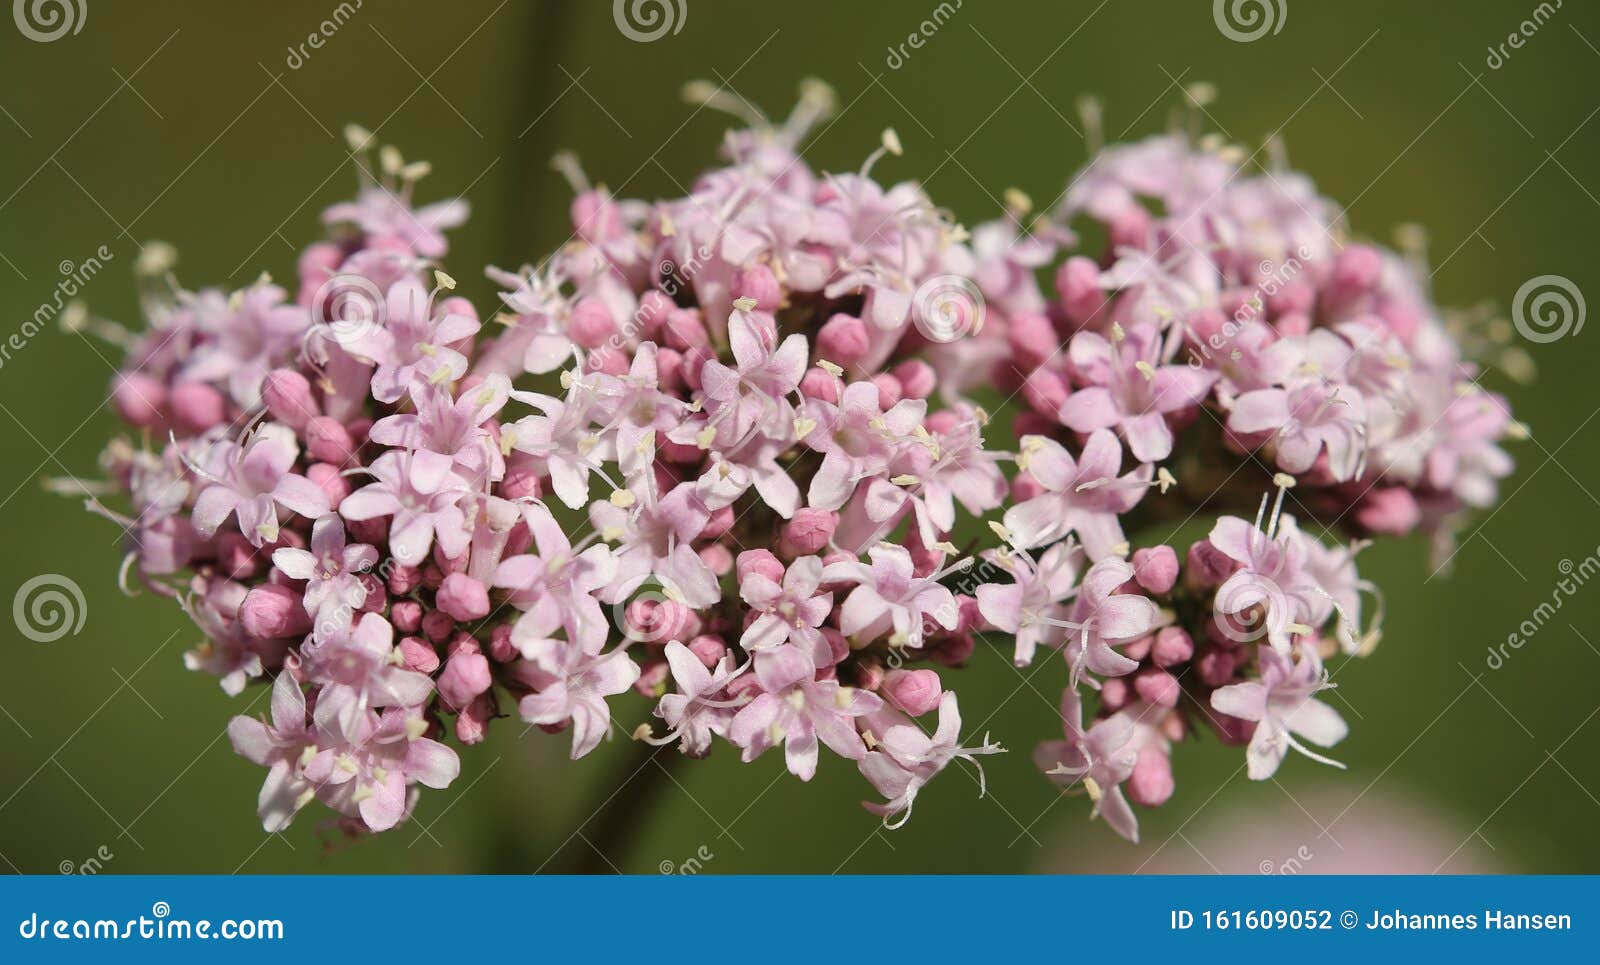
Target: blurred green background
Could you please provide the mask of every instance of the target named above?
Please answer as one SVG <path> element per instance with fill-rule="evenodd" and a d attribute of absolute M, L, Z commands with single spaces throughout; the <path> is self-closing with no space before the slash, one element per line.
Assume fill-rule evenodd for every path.
<path fill-rule="evenodd" d="M 1222 35 L 1206 2 L 949 2 L 923 46 L 892 54 L 937 6 L 929 2 L 682 3 L 675 32 L 646 44 L 622 35 L 609 3 L 350 2 L 334 35 L 298 59 L 290 51 L 335 13 L 329 0 L 261 3 L 87 1 L 79 33 L 39 44 L 0 24 L 0 331 L 17 334 L 72 268 L 106 245 L 114 259 L 81 293 L 100 316 L 138 321 L 131 270 L 139 241 L 175 243 L 186 283 L 243 285 L 263 270 L 291 278 L 297 249 L 318 235 L 317 212 L 355 187 L 339 128 L 356 120 L 434 167 L 426 200 L 467 192 L 475 215 L 453 238 L 448 267 L 481 306 L 490 302 L 482 265 L 516 266 L 566 239 L 567 187 L 545 162 L 559 148 L 577 151 L 591 176 L 627 197 L 677 194 L 712 157 L 728 119 L 681 103 L 680 84 L 707 77 L 782 116 L 806 74 L 836 85 L 842 112 L 806 150 L 817 168 L 853 170 L 891 124 L 907 149 L 876 169 L 882 179 L 918 178 L 967 224 L 993 216 L 1008 185 L 1049 200 L 1085 156 L 1075 99 L 1100 94 L 1110 137 L 1158 132 L 1189 82 L 1217 84 L 1212 123 L 1243 144 L 1281 129 L 1292 161 L 1349 210 L 1356 233 L 1387 241 L 1402 221 L 1428 226 L 1441 303 L 1507 305 L 1527 278 L 1556 273 L 1599 296 L 1600 8 L 1551 2 L 1523 46 L 1489 56 L 1536 8 L 1532 3 L 1287 2 L 1274 10 L 1278 31 L 1244 44 Z M 1266 785 L 1244 780 L 1242 751 L 1194 741 L 1176 755 L 1178 792 L 1164 809 L 1141 812 L 1143 843 L 1132 847 L 1086 819 L 1087 800 L 1062 800 L 1027 760 L 1034 742 L 1059 734 L 1055 706 L 1066 668 L 1047 660 L 1025 679 L 993 648 L 954 677 L 969 726 L 981 723 L 1014 752 L 989 762 L 987 799 L 968 775 L 950 772 L 925 791 L 907 828 L 886 834 L 857 803 L 869 790 L 850 764 L 828 755 L 810 785 L 783 776 L 780 754 L 743 767 L 727 749 L 674 770 L 612 864 L 625 871 L 812 872 L 1239 870 L 1600 871 L 1600 585 L 1585 588 L 1497 671 L 1486 654 L 1553 592 L 1561 560 L 1581 561 L 1600 545 L 1594 331 L 1527 348 L 1541 371 L 1531 387 L 1489 373 L 1532 429 L 1498 510 L 1474 519 L 1451 572 L 1435 575 L 1421 542 L 1379 545 L 1361 563 L 1391 598 L 1384 642 L 1372 658 L 1338 671 L 1338 704 L 1352 724 L 1340 773 L 1297 757 Z M 570 740 L 505 724 L 463 755 L 463 778 L 450 790 L 424 794 L 415 822 L 353 847 L 325 848 L 313 808 L 283 837 L 265 837 L 252 811 L 262 772 L 233 754 L 222 729 L 261 689 L 232 701 L 179 659 L 198 636 L 173 604 L 116 592 L 117 529 L 42 489 L 45 477 L 89 473 L 115 422 L 102 402 L 116 356 L 107 346 L 50 328 L 8 351 L 0 368 L 0 590 L 8 597 L 36 574 L 64 574 L 84 588 L 88 614 L 81 634 L 43 645 L 0 627 L 0 868 L 45 874 L 95 861 L 108 872 L 551 871 L 592 863 L 593 807 L 630 768 L 634 746 L 619 739 L 577 765 L 564 760 Z M 629 724 L 647 712 L 636 697 L 616 711 Z"/>

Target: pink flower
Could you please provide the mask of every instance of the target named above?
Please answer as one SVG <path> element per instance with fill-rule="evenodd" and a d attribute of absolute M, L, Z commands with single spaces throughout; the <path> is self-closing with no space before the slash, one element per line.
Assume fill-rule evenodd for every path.
<path fill-rule="evenodd" d="M 424 703 L 433 691 L 433 682 L 427 675 L 400 668 L 394 652 L 393 627 L 377 613 L 365 613 L 351 631 L 307 646 L 303 653 L 305 671 L 308 679 L 321 686 L 314 714 L 319 728 L 355 741 L 370 709 L 389 707 L 416 707 Z"/>
<path fill-rule="evenodd" d="M 497 443 L 485 426 L 504 406 L 510 394 L 510 382 L 502 376 L 490 375 L 480 384 L 455 396 L 448 387 L 424 382 L 413 382 L 409 391 L 416 411 L 391 415 L 377 421 L 368 434 L 372 442 L 387 446 L 424 450 L 451 458 L 459 475 L 471 481 L 499 478 L 504 472 L 504 462 Z"/>
<path fill-rule="evenodd" d="M 1307 748 L 1295 738 L 1296 734 L 1319 746 L 1329 747 L 1343 739 L 1349 728 L 1335 710 L 1314 695 L 1332 687 L 1319 659 L 1310 650 L 1303 650 L 1297 662 L 1267 646 L 1258 648 L 1259 680 L 1221 687 L 1212 694 L 1211 705 L 1218 712 L 1257 723 L 1247 750 L 1248 776 L 1253 780 L 1265 780 L 1274 774 L 1290 747 L 1317 761 L 1339 767 L 1344 766 Z"/>
<path fill-rule="evenodd" d="M 694 503 L 692 484 L 681 484 L 662 497 L 656 499 L 647 486 L 644 497 L 627 510 L 611 502 L 596 502 L 590 506 L 590 519 L 605 541 L 617 543 L 613 553 L 617 568 L 615 581 L 601 592 L 601 599 L 612 604 L 625 599 L 649 579 L 654 578 L 668 594 L 694 607 L 707 607 L 718 601 L 721 595 L 716 577 L 690 545 L 707 522 L 707 514 Z"/>
<path fill-rule="evenodd" d="M 267 833 L 276 833 L 287 828 L 298 811 L 314 797 L 315 787 L 303 774 L 304 752 L 315 747 L 315 738 L 307 724 L 305 696 L 291 674 L 281 672 L 274 683 L 271 700 L 271 724 L 265 724 L 256 718 L 240 715 L 230 721 L 227 731 L 235 752 L 269 771 L 258 798 L 258 812 Z"/>
<path fill-rule="evenodd" d="M 795 392 L 808 364 L 809 351 L 805 335 L 791 334 L 778 345 L 776 325 L 771 315 L 763 312 L 736 310 L 730 316 L 727 333 L 736 364 L 732 369 L 714 358 L 707 361 L 701 371 L 702 391 L 706 399 L 707 427 L 715 431 L 718 445 L 730 446 L 743 441 L 752 431 L 787 439 L 795 413 L 786 396 Z"/>
<path fill-rule="evenodd" d="M 286 295 L 282 288 L 263 281 L 237 292 L 224 311 L 209 317 L 209 336 L 183 366 L 183 378 L 214 383 L 226 383 L 233 402 L 242 408 L 251 408 L 260 404 L 262 384 L 271 370 L 294 359 L 311 321 L 308 312 L 298 305 L 284 303 Z"/>
<path fill-rule="evenodd" d="M 1044 545 L 1075 532 L 1092 561 L 1113 555 L 1124 539 L 1118 517 L 1139 502 L 1152 475 L 1148 464 L 1120 477 L 1121 447 L 1113 433 L 1104 429 L 1092 432 L 1077 461 L 1057 442 L 1040 436 L 1023 437 L 1018 463 L 1046 492 L 1008 509 L 1003 520 L 1014 545 L 1022 549 Z"/>
<path fill-rule="evenodd" d="M 1083 707 L 1076 690 L 1070 687 L 1063 691 L 1060 709 L 1066 740 L 1042 742 L 1034 754 L 1035 763 L 1059 784 L 1069 787 L 1081 781 L 1093 804 L 1092 816 L 1103 817 L 1116 832 L 1131 841 L 1138 842 L 1137 820 L 1120 787 L 1134 772 L 1139 750 L 1133 743 L 1134 721 L 1121 714 L 1097 722 L 1085 731 L 1083 727 Z"/>
<path fill-rule="evenodd" d="M 392 403 L 404 396 L 414 378 L 436 381 L 453 381 L 466 375 L 468 359 L 451 345 L 471 338 L 481 327 L 476 319 L 450 310 L 438 311 L 429 292 L 414 278 L 403 279 L 390 287 L 376 319 L 361 323 L 350 323 L 355 330 L 335 337 L 349 354 L 377 365 L 371 381 L 372 394 L 379 402 Z"/>
<path fill-rule="evenodd" d="M 385 516 L 393 517 L 388 535 L 395 560 L 411 567 L 421 563 L 436 540 L 446 556 L 455 557 L 466 551 L 470 536 L 460 502 L 469 493 L 467 481 L 454 473 L 452 458 L 425 450 L 391 450 L 378 457 L 368 469 L 375 481 L 343 498 L 338 510 L 346 520 L 363 521 Z"/>
<path fill-rule="evenodd" d="M 565 628 L 567 637 L 591 654 L 598 654 L 604 645 L 608 627 L 602 610 L 593 593 L 613 582 L 618 568 L 609 547 L 602 544 L 576 548 L 545 506 L 536 502 L 522 508 L 523 519 L 532 535 L 538 554 L 523 554 L 507 557 L 499 564 L 492 585 L 510 590 L 508 601 L 524 612 L 511 631 L 514 642 L 550 639 L 558 629 Z"/>
<path fill-rule="evenodd" d="M 1174 439 L 1164 414 L 1186 409 L 1203 401 L 1214 379 L 1213 373 L 1183 365 L 1162 365 L 1162 340 L 1156 325 L 1138 324 L 1124 331 L 1114 326 L 1112 341 L 1088 330 L 1074 335 L 1070 349 L 1070 363 L 1079 380 L 1087 386 L 1072 394 L 1058 413 L 1063 424 L 1083 434 L 1106 428 L 1119 428 L 1134 458 L 1142 462 L 1157 462 L 1170 456 Z"/>
<path fill-rule="evenodd" d="M 1047 548 L 1036 563 L 1025 553 L 991 552 L 985 556 L 988 562 L 1012 574 L 1013 582 L 1006 584 L 981 584 L 975 592 L 982 617 L 995 627 L 1014 636 L 1014 661 L 1019 667 L 1031 664 L 1038 646 L 1059 647 L 1065 640 L 1068 603 L 1077 593 L 1081 549 L 1069 540 Z"/>
<path fill-rule="evenodd" d="M 353 223 L 371 239 L 397 239 L 423 258 L 440 258 L 446 253 L 447 246 L 442 231 L 465 223 L 469 212 L 468 203 L 459 199 L 436 203 L 413 210 L 410 204 L 411 185 L 409 181 L 398 195 L 384 184 L 369 184 L 361 188 L 356 201 L 336 204 L 324 210 L 321 218 L 325 224 Z"/>
<path fill-rule="evenodd" d="M 377 548 L 364 544 L 347 545 L 344 527 L 338 516 L 330 514 L 318 518 L 313 527 L 310 551 L 287 546 L 274 550 L 272 560 L 277 569 L 290 579 L 306 581 L 303 606 L 314 622 L 314 633 L 319 639 L 350 627 L 354 616 L 366 600 L 368 590 L 361 577 L 372 572 L 379 560 Z"/>
<path fill-rule="evenodd" d="M 1134 578 L 1134 568 L 1122 559 L 1108 558 L 1096 562 L 1085 575 L 1065 625 L 1070 633 L 1065 643 L 1067 659 L 1072 668 L 1074 686 L 1083 667 L 1103 676 L 1119 676 L 1138 668 L 1138 662 L 1116 652 L 1115 648 L 1150 633 L 1155 627 L 1159 610 L 1154 602 L 1142 595 L 1117 593 L 1117 589 Z"/>
<path fill-rule="evenodd" d="M 840 630 L 846 635 L 872 641 L 887 635 L 891 646 L 921 649 L 930 621 L 947 630 L 955 630 L 959 619 L 959 610 L 953 594 L 938 582 L 938 574 L 918 578 L 908 549 L 902 546 L 880 543 L 868 549 L 870 565 L 856 561 L 840 561 L 824 567 L 821 575 L 823 582 L 846 582 L 856 584 L 845 600 L 840 612 Z"/>
<path fill-rule="evenodd" d="M 278 540 L 280 520 L 278 506 L 312 519 L 329 511 L 327 494 L 304 476 L 289 472 L 299 454 L 292 430 L 275 422 L 259 426 L 241 445 L 224 439 L 211 443 L 200 464 L 190 468 L 209 484 L 198 494 L 193 513 L 193 524 L 201 536 L 210 538 L 230 516 L 236 517 L 240 531 L 255 547 Z"/>
<path fill-rule="evenodd" d="M 833 594 L 817 591 L 825 570 L 817 556 L 805 556 L 790 564 L 780 585 L 759 572 L 748 572 L 740 582 L 740 595 L 755 617 L 745 628 L 739 642 L 744 651 L 755 655 L 757 675 L 767 690 L 781 689 L 795 681 L 770 673 L 770 665 L 776 663 L 773 651 L 790 645 L 802 659 L 797 661 L 799 676 L 810 676 L 819 666 L 813 658 L 819 649 L 826 655 L 829 651 L 818 630 L 833 611 Z"/>
<path fill-rule="evenodd" d="M 803 780 L 809 781 L 817 768 L 819 740 L 842 757 L 859 761 L 866 755 L 867 750 L 853 723 L 854 719 L 881 709 L 883 701 L 874 694 L 855 688 L 843 687 L 833 680 L 800 680 L 781 693 L 762 693 L 737 713 L 729 727 L 729 739 L 744 749 L 743 761 L 751 761 L 776 744 L 783 743 L 788 771 Z"/>
<path fill-rule="evenodd" d="M 1227 425 L 1233 431 L 1247 433 L 1269 433 L 1279 467 L 1291 473 L 1300 474 L 1312 468 L 1320 451 L 1327 450 L 1329 469 L 1338 482 L 1359 476 L 1366 452 L 1366 408 L 1361 393 L 1352 387 L 1327 381 L 1306 380 L 1287 388 L 1258 389 L 1245 393 L 1236 400 Z"/>
<path fill-rule="evenodd" d="M 681 642 L 671 640 L 664 648 L 664 655 L 669 665 L 677 691 L 661 697 L 655 712 L 671 729 L 664 738 L 652 739 L 652 743 L 666 743 L 678 739 L 682 753 L 692 757 L 703 757 L 708 753 L 714 736 L 727 736 L 729 726 L 741 702 L 720 696 L 744 668 L 734 668 L 732 654 L 725 654 L 713 670 L 708 670 L 705 664 Z"/>
<path fill-rule="evenodd" d="M 573 728 L 572 759 L 578 759 L 592 751 L 609 731 L 611 719 L 604 698 L 626 692 L 639 677 L 640 669 L 620 647 L 602 655 L 590 655 L 577 646 L 565 648 L 566 657 L 556 674 L 556 679 L 538 692 L 523 697 L 519 703 L 519 713 L 528 723 L 552 725 L 571 721 Z"/>
<path fill-rule="evenodd" d="M 923 400 L 902 400 L 886 411 L 881 407 L 879 389 L 870 382 L 856 382 L 847 385 L 837 406 L 815 400 L 808 401 L 804 415 L 815 425 L 802 436 L 807 445 L 824 455 L 823 462 L 811 480 L 808 504 L 817 509 L 836 510 L 845 504 L 860 481 L 884 473 L 897 452 L 907 444 L 914 444 L 913 433 L 921 425 L 927 405 Z"/>
<path fill-rule="evenodd" d="M 461 764 L 455 752 L 439 742 L 423 736 L 428 726 L 416 708 L 391 707 L 379 714 L 367 714 L 361 724 L 359 739 L 345 741 L 323 735 L 318 751 L 304 767 L 304 776 L 317 788 L 316 797 L 347 816 L 360 818 L 370 831 L 384 831 L 395 826 L 408 814 L 411 804 L 409 787 L 416 782 L 438 790 L 449 786 L 459 774 Z"/>
<path fill-rule="evenodd" d="M 884 711 L 874 716 L 874 720 L 883 719 L 885 724 L 880 733 L 875 733 L 872 748 L 859 762 L 860 771 L 881 795 L 888 799 L 885 804 L 865 803 L 867 809 L 883 818 L 886 826 L 892 829 L 900 827 L 910 818 L 914 802 L 920 790 L 948 765 L 958 759 L 970 761 L 978 769 L 981 797 L 985 792 L 986 784 L 982 768 L 973 758 L 1003 752 L 1003 748 L 986 739 L 977 747 L 961 747 L 959 740 L 961 718 L 955 693 L 946 691 L 940 700 L 938 726 L 931 736 L 909 719 Z"/>

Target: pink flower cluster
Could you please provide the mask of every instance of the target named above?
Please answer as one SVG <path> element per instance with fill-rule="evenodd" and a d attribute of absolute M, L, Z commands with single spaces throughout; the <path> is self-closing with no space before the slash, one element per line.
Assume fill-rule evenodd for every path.
<path fill-rule="evenodd" d="M 1019 667 L 1054 649 L 1063 654 L 1065 740 L 1042 743 L 1035 758 L 1053 778 L 1082 787 L 1117 832 L 1137 835 L 1131 803 L 1155 807 L 1173 793 L 1170 747 L 1200 725 L 1247 746 L 1251 777 L 1268 777 L 1289 750 L 1336 743 L 1345 725 L 1324 701 L 1326 657 L 1371 649 L 1353 545 L 1325 544 L 1329 531 L 1404 533 L 1490 501 L 1510 464 L 1496 443 L 1514 429 L 1502 401 L 1482 391 L 1402 258 L 1344 242 L 1334 207 L 1290 173 L 1248 174 L 1229 152 L 1171 136 L 1100 152 L 1045 218 L 1013 191 L 1003 217 L 966 232 L 914 182 L 884 186 L 871 171 L 901 146 L 891 130 L 857 173 L 817 174 L 798 156 L 799 143 L 832 105 L 826 88 L 808 83 L 791 117 L 727 134 L 722 165 L 702 175 L 686 197 L 654 202 L 618 199 L 560 159 L 575 188 L 572 240 L 539 266 L 487 273 L 502 289 L 501 310 L 486 322 L 439 267 L 465 203 L 413 206 L 412 188 L 428 169 L 350 130 L 364 180 L 358 199 L 325 212 L 334 235 L 304 251 L 292 293 L 264 278 L 238 292 L 181 290 L 158 256 L 142 263 L 148 330 L 133 340 L 112 401 L 143 443 L 114 442 L 103 461 L 128 510 L 90 504 L 126 530 L 125 580 L 177 598 L 207 637 L 185 660 L 236 694 L 253 681 L 272 681 L 270 722 L 241 715 L 228 728 L 237 752 L 268 769 L 258 808 L 269 831 L 319 799 L 354 829 L 385 830 L 407 817 L 420 786 L 446 787 L 460 771 L 445 736 L 472 745 L 502 716 L 570 734 L 574 759 L 608 739 L 630 689 L 654 700 L 656 720 L 621 730 L 700 758 L 722 739 L 748 762 L 780 747 L 789 772 L 810 780 L 823 747 L 855 764 L 882 801 L 867 806 L 895 825 L 941 769 L 1001 750 L 987 739 L 963 744 L 961 711 L 940 670 L 965 664 L 983 635 L 1009 635 Z M 1134 549 L 1127 534 L 1203 511 L 1217 522 L 1184 556 L 1160 542 Z M 1090 226 L 1110 239 L 1104 255 L 1066 257 L 1048 294 L 1039 280 Z M 1026 401 L 1009 435 L 978 404 L 996 386 Z M 1245 482 L 1251 504 L 1275 469 L 1278 499 L 1249 522 L 1227 513 Z M 969 557 L 953 543 L 958 534 L 1002 544 Z M 1289 492 L 1324 532 L 1281 511 Z M 690 93 L 715 107 L 732 98 L 698 85 Z"/>

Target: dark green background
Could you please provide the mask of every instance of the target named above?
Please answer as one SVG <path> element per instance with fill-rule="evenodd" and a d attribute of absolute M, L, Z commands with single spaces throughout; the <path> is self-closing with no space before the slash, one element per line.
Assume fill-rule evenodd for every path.
<path fill-rule="evenodd" d="M 1600 15 L 1571 1 L 1497 71 L 1486 53 L 1532 11 L 1533 3 L 1288 2 L 1281 31 L 1245 45 L 1220 35 L 1207 2 L 968 2 L 896 71 L 885 58 L 933 9 L 929 2 L 688 3 L 681 33 L 644 45 L 620 35 L 607 3 L 369 2 L 301 68 L 289 70 L 287 52 L 333 10 L 333 2 L 89 4 L 81 33 L 41 45 L 0 27 L 0 280 L 0 332 L 13 333 L 54 293 L 62 260 L 81 262 L 106 244 L 116 258 L 84 295 L 101 316 L 135 321 L 134 244 L 158 237 L 179 246 L 186 283 L 243 285 L 263 269 L 291 278 L 296 249 L 318 235 L 317 212 L 355 186 L 338 129 L 357 120 L 435 167 L 426 198 L 468 191 L 475 217 L 454 236 L 448 267 L 485 306 L 484 263 L 514 266 L 566 239 L 567 188 L 545 163 L 559 147 L 579 152 L 591 176 L 630 197 L 678 193 L 711 158 L 726 118 L 683 106 L 677 88 L 689 78 L 720 79 L 773 114 L 786 113 L 802 75 L 829 79 L 846 109 L 806 151 L 815 166 L 851 170 L 892 124 L 907 150 L 876 169 L 883 179 L 917 178 L 968 224 L 992 216 L 1007 185 L 1050 199 L 1084 157 L 1074 99 L 1100 93 L 1110 135 L 1154 133 L 1179 99 L 1175 80 L 1216 83 L 1215 123 L 1250 145 L 1281 126 L 1293 161 L 1350 210 L 1356 232 L 1385 240 L 1401 221 L 1430 228 L 1440 302 L 1506 306 L 1526 278 L 1558 273 L 1598 297 Z M 1533 429 L 1497 513 L 1476 519 L 1451 575 L 1434 577 L 1421 542 L 1380 545 L 1362 563 L 1391 595 L 1385 642 L 1371 659 L 1339 671 L 1347 774 L 1292 758 L 1271 784 L 1245 781 L 1240 751 L 1194 742 L 1177 754 L 1178 793 L 1163 810 L 1142 813 L 1145 843 L 1128 847 L 1086 820 L 1086 800 L 1061 802 L 1026 760 L 1034 741 L 1058 734 L 1054 704 L 1066 670 L 1051 661 L 1026 682 L 992 649 L 954 677 L 969 723 L 981 721 L 1015 753 L 989 762 L 989 799 L 956 772 L 929 787 L 907 829 L 883 836 L 857 804 L 868 789 L 850 764 L 829 756 L 809 786 L 783 776 L 779 754 L 744 767 L 726 750 L 677 770 L 618 867 L 647 873 L 705 852 L 707 871 L 1000 871 L 1224 866 L 1239 871 L 1299 854 L 1308 872 L 1411 852 L 1416 870 L 1600 871 L 1599 586 L 1587 588 L 1502 669 L 1488 673 L 1485 654 L 1552 592 L 1560 560 L 1580 561 L 1600 544 L 1594 331 L 1529 348 L 1541 371 L 1532 387 L 1489 375 Z M 116 529 L 41 489 L 44 477 L 90 471 L 115 422 L 101 404 L 116 356 L 103 345 L 49 330 L 0 367 L 0 603 L 37 573 L 64 573 L 84 587 L 89 610 L 82 634 L 43 646 L 5 627 L 0 682 L 0 868 L 49 873 L 107 850 L 106 871 L 527 871 L 570 866 L 587 849 L 593 794 L 613 786 L 630 746 L 618 741 L 575 766 L 564 759 L 570 741 L 502 723 L 487 744 L 463 752 L 464 776 L 452 790 L 424 794 L 417 824 L 331 854 L 319 846 L 313 809 L 282 839 L 265 839 L 252 811 L 261 771 L 233 755 L 221 729 L 260 689 L 232 701 L 179 662 L 197 635 L 172 604 L 116 593 Z M 618 711 L 631 724 L 646 712 L 637 698 Z"/>

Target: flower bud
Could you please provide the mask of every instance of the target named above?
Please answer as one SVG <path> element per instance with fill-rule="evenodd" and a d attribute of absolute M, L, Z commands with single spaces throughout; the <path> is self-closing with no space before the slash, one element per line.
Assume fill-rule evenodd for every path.
<path fill-rule="evenodd" d="M 307 421 L 321 413 L 309 382 L 303 375 L 293 369 L 275 369 L 267 375 L 262 385 L 262 398 L 271 417 L 297 431 L 304 428 Z"/>
<path fill-rule="evenodd" d="M 304 429 L 307 450 L 314 459 L 339 465 L 347 465 L 353 462 L 356 444 L 343 424 L 333 418 L 325 416 L 316 416 L 307 420 Z"/>
<path fill-rule="evenodd" d="M 438 690 L 447 707 L 456 710 L 464 709 L 478 696 L 486 692 L 492 684 L 492 675 L 489 663 L 476 640 L 467 637 L 454 646 L 437 681 Z"/>
<path fill-rule="evenodd" d="M 268 582 L 251 589 L 244 599 L 239 611 L 240 624 L 253 636 L 265 639 L 302 636 L 311 629 L 312 621 L 304 609 L 301 594 L 289 587 Z"/>
<path fill-rule="evenodd" d="M 1151 594 L 1164 594 L 1170 591 L 1175 584 L 1179 574 L 1179 566 L 1174 550 L 1165 544 L 1154 547 L 1137 549 L 1132 556 L 1132 563 L 1138 585 Z"/>
<path fill-rule="evenodd" d="M 436 595 L 437 606 L 459 622 L 480 620 L 489 615 L 491 608 L 487 590 L 483 583 L 462 572 L 454 572 L 445 577 Z"/>
<path fill-rule="evenodd" d="M 180 383 L 173 387 L 168 397 L 174 420 L 180 428 L 192 433 L 202 432 L 227 421 L 226 412 L 226 399 L 211 385 L 201 382 L 190 381 Z"/>
<path fill-rule="evenodd" d="M 885 677 L 880 691 L 894 706 L 913 717 L 920 716 L 938 707 L 942 696 L 942 686 L 938 673 L 930 669 L 904 670 L 890 670 Z"/>
<path fill-rule="evenodd" d="M 871 335 L 865 322 L 854 316 L 836 312 L 818 331 L 816 337 L 816 356 L 840 366 L 849 366 L 863 358 L 871 348 Z"/>

